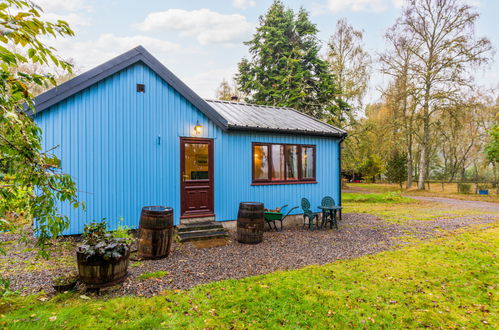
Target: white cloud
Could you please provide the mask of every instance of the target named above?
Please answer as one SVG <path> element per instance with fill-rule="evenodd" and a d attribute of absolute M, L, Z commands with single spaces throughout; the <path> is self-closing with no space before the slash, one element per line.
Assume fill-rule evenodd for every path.
<path fill-rule="evenodd" d="M 88 10 L 90 7 L 86 4 L 84 0 L 33 0 L 33 2 L 42 8 L 44 12 L 73 12 L 81 10 Z"/>
<path fill-rule="evenodd" d="M 399 9 L 403 7 L 404 7 L 404 6 L 407 2 L 407 0 L 392 0 L 392 2 L 394 6 L 395 7 Z"/>
<path fill-rule="evenodd" d="M 184 82 L 199 95 L 204 98 L 213 99 L 215 98 L 216 90 L 221 82 L 224 78 L 231 82 L 232 78 L 237 70 L 237 66 L 231 66 L 220 69 L 215 69 L 199 73 L 185 78 Z"/>
<path fill-rule="evenodd" d="M 195 37 L 201 45 L 205 45 L 211 43 L 223 43 L 228 44 L 235 43 L 248 39 L 254 27 L 248 22 L 244 16 L 237 14 L 226 15 L 206 9 L 202 9 L 190 11 L 179 9 L 170 9 L 166 11 L 150 13 L 143 22 L 136 25 L 137 28 L 143 31 L 164 30 L 169 30 L 178 31 L 182 35 Z"/>
<path fill-rule="evenodd" d="M 92 9 L 90 5 L 83 0 L 35 0 L 33 1 L 36 5 L 40 6 L 43 11 L 41 15 L 42 19 L 54 22 L 58 20 L 63 20 L 68 22 L 71 27 L 78 26 L 85 26 L 90 25 L 90 20 L 87 15 Z"/>
<path fill-rule="evenodd" d="M 325 6 L 329 10 L 335 13 L 348 11 L 353 12 L 382 12 L 387 10 L 393 7 L 399 9 L 403 7 L 407 4 L 409 0 L 327 0 Z M 467 4 L 474 6 L 480 6 L 480 0 L 461 0 Z"/>
<path fill-rule="evenodd" d="M 329 10 L 333 12 L 353 11 L 354 12 L 366 11 L 377 12 L 385 11 L 387 8 L 387 1 L 383 0 L 328 0 L 326 5 Z"/>
<path fill-rule="evenodd" d="M 240 9 L 246 9 L 248 8 L 256 5 L 256 2 L 252 0 L 233 0 L 232 3 L 233 7 Z"/>
<path fill-rule="evenodd" d="M 464 0 L 467 4 L 471 6 L 475 6 L 477 7 L 481 6 L 481 1 L 479 0 Z"/>
<path fill-rule="evenodd" d="M 113 34 L 103 34 L 94 41 L 88 41 L 82 42 L 70 39 L 52 39 L 46 42 L 56 48 L 58 53 L 64 58 L 74 60 L 77 69 L 87 70 L 139 45 L 143 46 L 150 51 L 156 56 L 163 58 L 171 58 L 178 55 L 182 49 L 178 44 L 146 36 L 140 35 L 125 37 L 120 37 Z"/>
<path fill-rule="evenodd" d="M 71 26 L 69 27 L 78 26 L 86 26 L 90 25 L 90 21 L 88 17 L 84 15 L 82 15 L 75 13 L 63 14 L 49 13 L 45 13 L 41 15 L 43 19 L 48 21 L 55 22 L 58 20 L 62 20 L 67 22 Z"/>

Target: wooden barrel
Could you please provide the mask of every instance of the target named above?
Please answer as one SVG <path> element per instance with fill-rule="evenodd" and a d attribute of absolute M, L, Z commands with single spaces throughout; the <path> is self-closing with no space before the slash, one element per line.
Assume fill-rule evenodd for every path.
<path fill-rule="evenodd" d="M 173 236 L 173 209 L 169 207 L 159 206 L 147 206 L 142 209 L 139 226 L 138 247 L 137 254 L 139 258 L 146 259 L 158 259 L 166 257 L 169 255 Z"/>
<path fill-rule="evenodd" d="M 237 221 L 237 238 L 239 242 L 243 243 L 254 244 L 259 243 L 263 240 L 264 220 L 264 204 L 257 202 L 241 202 L 239 206 L 238 216 Z"/>
<path fill-rule="evenodd" d="M 112 286 L 122 282 L 126 279 L 130 253 L 128 249 L 127 254 L 118 259 L 112 259 L 106 260 L 101 256 L 94 256 L 87 259 L 83 253 L 77 252 L 77 262 L 80 281 L 85 284 L 89 288 L 102 288 Z"/>

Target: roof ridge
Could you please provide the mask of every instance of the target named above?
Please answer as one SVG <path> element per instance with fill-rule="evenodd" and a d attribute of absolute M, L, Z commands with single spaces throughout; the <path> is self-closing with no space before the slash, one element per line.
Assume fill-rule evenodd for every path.
<path fill-rule="evenodd" d="M 258 107 L 267 108 L 280 109 L 298 111 L 294 109 L 287 107 L 281 107 L 277 106 L 263 105 L 252 103 L 242 102 L 238 102 L 225 100 L 213 99 L 205 98 L 204 100 L 207 102 L 223 103 L 236 104 L 248 106 L 254 106 Z"/>

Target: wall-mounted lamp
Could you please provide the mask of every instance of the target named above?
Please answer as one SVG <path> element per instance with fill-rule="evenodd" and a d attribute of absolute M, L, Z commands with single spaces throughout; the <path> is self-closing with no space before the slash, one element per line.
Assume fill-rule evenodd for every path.
<path fill-rule="evenodd" d="M 197 135 L 201 134 L 202 130 L 202 125 L 200 125 L 199 121 L 197 121 L 196 126 L 195 125 L 194 130 Z"/>

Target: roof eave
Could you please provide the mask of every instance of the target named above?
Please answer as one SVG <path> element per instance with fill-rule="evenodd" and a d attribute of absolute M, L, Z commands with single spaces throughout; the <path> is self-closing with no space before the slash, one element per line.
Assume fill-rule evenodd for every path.
<path fill-rule="evenodd" d="M 295 134 L 313 136 L 333 137 L 343 139 L 346 137 L 347 133 L 345 132 L 334 132 L 316 131 L 312 131 L 292 129 L 280 129 L 261 127 L 243 126 L 228 124 L 227 130 L 232 131 L 251 131 L 264 132 L 284 134 Z"/>

